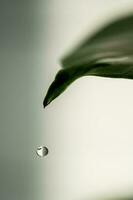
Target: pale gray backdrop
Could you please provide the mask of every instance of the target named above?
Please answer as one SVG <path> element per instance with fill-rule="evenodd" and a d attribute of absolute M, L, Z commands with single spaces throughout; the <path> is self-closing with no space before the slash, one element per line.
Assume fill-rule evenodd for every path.
<path fill-rule="evenodd" d="M 93 33 L 93 31 L 116 16 L 120 15 L 124 12 L 132 12 L 133 4 L 133 0 L 121 0 L 117 1 L 107 0 L 37 0 L 0 0 L 0 59 L 1 63 L 0 68 L 0 136 L 0 199 L 6 200 L 86 200 L 93 197 L 109 195 L 130 195 L 133 184 L 132 172 L 133 164 L 132 153 L 133 155 L 133 128 L 132 124 L 133 114 L 133 82 L 128 80 L 121 80 L 121 81 L 97 78 L 84 78 L 76 82 L 63 94 L 44 111 L 42 105 L 44 96 L 49 85 L 53 79 L 56 72 L 60 67 L 59 62 L 59 58 L 81 39 L 84 35 Z M 49 149 L 49 155 L 45 158 L 38 158 L 36 154 L 36 148 L 41 145 L 46 145 Z"/>

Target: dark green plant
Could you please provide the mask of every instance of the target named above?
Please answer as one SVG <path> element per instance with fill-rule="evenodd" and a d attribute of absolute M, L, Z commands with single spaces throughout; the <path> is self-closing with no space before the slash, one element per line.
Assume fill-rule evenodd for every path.
<path fill-rule="evenodd" d="M 53 100 L 58 96 L 74 81 L 79 78 L 83 76 L 98 76 L 112 78 L 122 78 L 133 79 L 133 15 L 127 16 L 111 23 L 102 29 L 93 36 L 88 38 L 80 45 L 69 55 L 62 59 L 62 69 L 57 74 L 55 78 L 48 91 L 43 103 L 45 107 Z"/>

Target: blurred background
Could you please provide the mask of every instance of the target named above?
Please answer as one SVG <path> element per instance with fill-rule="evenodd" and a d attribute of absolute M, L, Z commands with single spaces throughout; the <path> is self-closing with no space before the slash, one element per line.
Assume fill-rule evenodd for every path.
<path fill-rule="evenodd" d="M 119 16 L 133 12 L 133 0 L 121 0 L 117 1 L 109 0 L 39 0 L 0 0 L 0 81 L 1 102 L 0 107 L 1 114 L 0 119 L 0 198 L 4 200 L 40 200 L 44 199 L 51 200 L 86 200 L 92 198 L 127 197 L 132 196 L 133 178 L 132 179 L 133 159 L 133 128 L 132 124 L 133 112 L 132 101 L 133 103 L 133 82 L 130 80 L 118 80 L 102 78 L 83 78 L 77 81 L 63 94 L 45 110 L 43 109 L 42 102 L 48 88 L 56 73 L 60 68 L 60 58 L 65 54 L 85 36 L 92 33 L 106 23 Z M 37 147 L 42 145 L 47 146 L 49 150 L 47 157 L 39 158 L 36 154 Z"/>

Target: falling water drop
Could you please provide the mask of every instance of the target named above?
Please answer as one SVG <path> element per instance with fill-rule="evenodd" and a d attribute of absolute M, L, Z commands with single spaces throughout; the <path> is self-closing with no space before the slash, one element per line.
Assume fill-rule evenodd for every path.
<path fill-rule="evenodd" d="M 42 157 L 47 156 L 49 151 L 47 147 L 43 146 L 39 146 L 41 147 L 38 147 L 36 152 L 39 157 Z"/>

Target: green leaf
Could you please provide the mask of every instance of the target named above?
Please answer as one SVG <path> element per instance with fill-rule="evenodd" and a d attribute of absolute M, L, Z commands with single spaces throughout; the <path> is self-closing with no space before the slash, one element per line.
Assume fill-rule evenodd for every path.
<path fill-rule="evenodd" d="M 44 107 L 45 107 L 58 96 L 74 81 L 79 78 L 83 76 L 98 76 L 112 78 L 122 78 L 133 79 L 133 16 L 127 16 L 123 18 L 113 22 L 103 28 L 91 37 L 85 39 L 73 52 L 62 59 L 62 69 L 57 74 L 54 81 L 49 88 L 46 96 L 43 103 Z"/>

